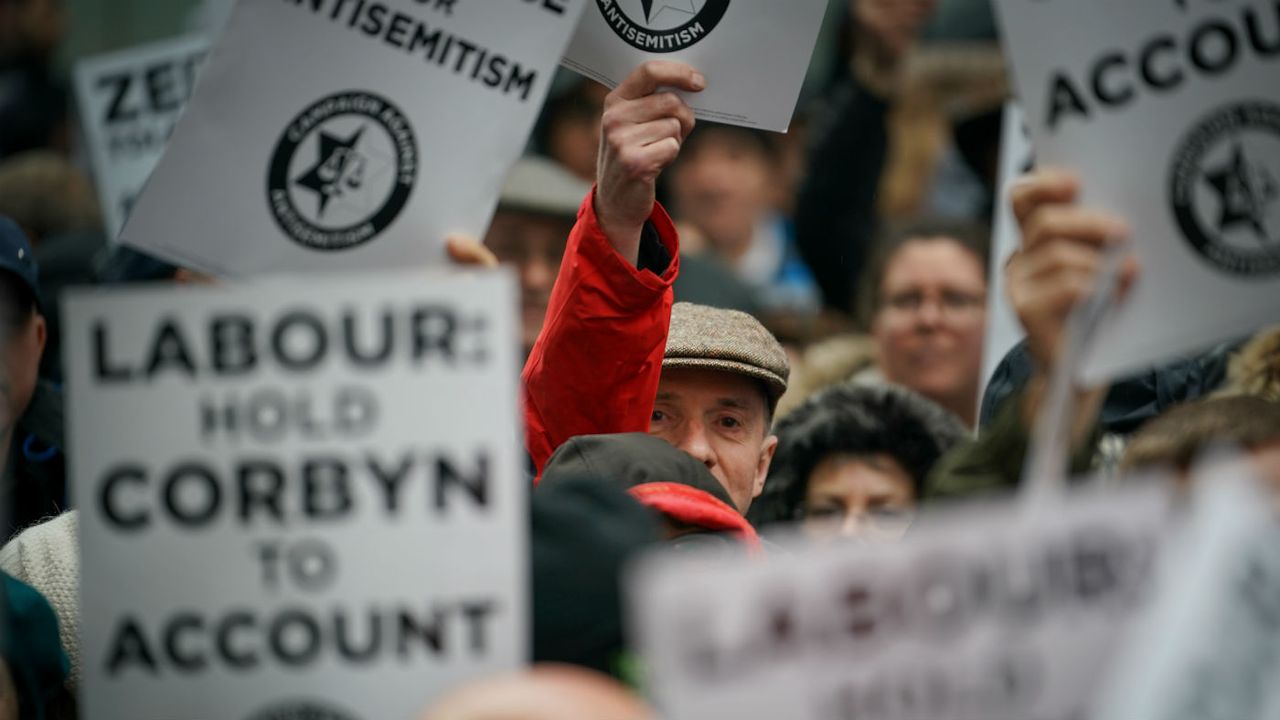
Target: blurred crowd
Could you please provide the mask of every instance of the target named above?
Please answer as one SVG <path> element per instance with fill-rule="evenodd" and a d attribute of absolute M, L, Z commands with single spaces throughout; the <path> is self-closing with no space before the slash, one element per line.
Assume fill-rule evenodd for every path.
<path fill-rule="evenodd" d="M 1059 358 L 1069 309 L 1090 293 L 1104 250 L 1128 236 L 1123 221 L 1077 203 L 1081 183 L 1068 172 L 1038 167 L 1006 197 L 996 190 L 1002 111 L 1010 90 L 988 4 L 939 0 L 838 0 L 791 132 L 781 135 L 693 121 L 687 107 L 659 88 L 699 89 L 702 79 L 684 65 L 646 64 L 614 91 L 568 73 L 559 78 L 523 157 L 510 174 L 486 237 L 452 246 L 457 263 L 511 265 L 521 284 L 525 414 L 532 494 L 535 669 L 461 690 L 425 713 L 425 718 L 653 718 L 638 694 L 621 617 L 618 577 L 627 559 L 655 543 L 726 544 L 769 554 L 771 528 L 796 523 L 815 541 L 894 542 L 905 535 L 924 506 L 1017 489 L 1033 425 Z M 69 24 L 62 0 L 0 0 L 0 508 L 6 632 L 0 634 L 0 718 L 74 718 L 79 679 L 76 516 L 67 499 L 57 295 L 69 285 L 213 280 L 109 242 L 78 131 L 77 111 L 55 55 Z M 1073 425 L 1073 470 L 1108 478 L 1142 467 L 1169 466 L 1183 479 L 1200 450 L 1223 441 L 1244 448 L 1280 491 L 1280 329 L 1271 329 L 1079 393 Z M 1007 298 L 1027 335 L 987 379 L 982 376 L 992 271 L 1004 273 Z M 997 203 L 1012 203 L 1023 244 L 1004 267 L 990 268 L 991 218 Z M 1128 264 L 1120 288 L 1142 280 L 1142 268 Z"/>

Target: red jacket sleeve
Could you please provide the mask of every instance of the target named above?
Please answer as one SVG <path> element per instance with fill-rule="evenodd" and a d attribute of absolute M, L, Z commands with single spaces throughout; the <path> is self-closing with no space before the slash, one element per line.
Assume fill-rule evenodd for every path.
<path fill-rule="evenodd" d="M 527 361 L 522 375 L 527 447 L 539 478 L 548 459 L 559 445 L 577 435 L 647 431 L 658 386 L 673 300 L 672 284 L 678 272 L 678 238 L 673 222 L 657 203 L 650 219 L 672 260 L 662 276 L 634 267 L 615 251 L 599 225 L 593 206 L 594 189 L 580 208 L 549 303 L 544 327 Z"/>

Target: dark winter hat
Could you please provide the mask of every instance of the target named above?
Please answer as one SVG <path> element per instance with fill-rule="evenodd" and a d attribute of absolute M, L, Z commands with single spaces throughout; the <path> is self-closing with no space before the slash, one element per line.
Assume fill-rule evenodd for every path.
<path fill-rule="evenodd" d="M 663 440 L 642 433 L 577 436 L 560 447 L 548 462 L 540 486 L 554 485 L 564 478 L 592 476 L 626 489 L 644 504 L 660 512 L 679 525 L 711 532 L 729 532 L 739 537 L 748 547 L 759 548 L 759 538 L 751 526 L 734 507 L 727 491 L 702 463 Z"/>
<path fill-rule="evenodd" d="M 622 609 L 621 580 L 626 564 L 641 552 L 662 540 L 657 516 L 619 486 L 592 475 L 560 476 L 550 483 L 543 482 L 532 495 L 533 661 L 567 663 L 615 674 L 626 647 Z"/>
<path fill-rule="evenodd" d="M 26 235 L 14 221 L 5 216 L 0 216 L 0 271 L 4 271 L 16 276 L 35 298 L 39 298 L 38 268 L 31 245 Z"/>
<path fill-rule="evenodd" d="M 8 667 L 19 696 L 19 717 L 43 720 L 47 701 L 59 690 L 67 675 L 69 663 L 60 644 L 57 619 L 47 600 L 31 587 L 4 573 L 0 574 L 0 652 Z"/>
<path fill-rule="evenodd" d="M 756 318 L 742 312 L 686 303 L 676 303 L 672 310 L 669 334 L 662 368 L 707 368 L 742 375 L 761 381 L 768 390 L 771 410 L 786 390 L 790 369 L 788 358 L 780 343 Z"/>

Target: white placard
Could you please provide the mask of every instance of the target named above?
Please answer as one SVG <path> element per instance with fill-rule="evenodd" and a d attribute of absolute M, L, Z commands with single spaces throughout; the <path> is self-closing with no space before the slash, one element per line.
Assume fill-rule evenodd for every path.
<path fill-rule="evenodd" d="M 1125 304 L 1108 317 L 1087 352 L 1080 380 L 1091 385 L 1253 330 L 1280 318 L 1280 81 L 1280 59 L 1274 40 L 1280 14 L 1273 0 L 1152 0 L 1147 2 L 999 0 L 1003 35 L 1040 165 L 1073 168 L 1083 180 L 1083 204 L 1115 213 L 1130 222 L 1142 276 Z"/>
<path fill-rule="evenodd" d="M 1232 718 L 1236 720 L 1274 720 L 1280 707 L 1280 564 L 1280 529 L 1272 504 L 1246 461 L 1217 463 L 1198 470 L 1196 512 L 1176 552 L 1161 560 L 1156 602 L 1144 619 L 1108 684 L 1109 689 L 1096 717 L 1102 720 L 1185 720 L 1204 718 Z"/>
<path fill-rule="evenodd" d="M 88 720 L 254 719 L 294 717 L 408 720 L 435 696 L 462 681 L 517 667 L 527 660 L 527 498 L 518 445 L 516 295 L 513 279 L 505 272 L 460 277 L 426 272 L 328 281 L 281 280 L 233 287 L 81 291 L 68 296 L 64 312 L 73 488 L 81 514 L 83 711 Z"/>
<path fill-rule="evenodd" d="M 1021 243 L 1020 231 L 1010 205 L 1010 192 L 1013 185 L 1031 169 L 1034 157 L 1022 112 L 1016 103 L 1008 102 L 1004 109 L 1002 127 L 1001 152 L 989 264 L 987 323 L 984 339 L 983 365 L 979 398 L 980 403 L 995 370 L 1008 352 L 1020 342 L 1025 333 L 1009 301 L 1005 288 L 1004 267 L 1008 259 Z"/>
<path fill-rule="evenodd" d="M 210 44 L 201 36 L 190 36 L 132 48 L 78 61 L 74 72 L 77 96 L 99 195 L 110 239 L 115 239 L 123 225 L 135 200 L 162 154 L 172 131 L 195 86 L 196 77 Z"/>
<path fill-rule="evenodd" d="M 503 179 L 520 154 L 585 0 L 360 0 L 240 0 L 213 52 L 197 91 L 122 234 L 122 240 L 177 264 L 217 275 L 237 277 L 268 273 L 400 268 L 443 261 L 444 238 L 453 231 L 481 238 L 495 207 Z"/>
<path fill-rule="evenodd" d="M 761 563 L 692 557 L 659 558 L 641 566 L 629 583 L 634 637 L 639 640 L 652 690 L 665 717 L 677 720 L 708 718 L 826 720 L 1075 720 L 1081 716 L 1129 619 L 1145 600 L 1151 567 L 1168 513 L 1165 487 L 1143 485 L 1112 494 L 1074 497 L 1047 511 L 1026 513 L 1012 504 L 966 510 L 917 529 L 901 544 L 871 547 L 833 546 Z"/>
<path fill-rule="evenodd" d="M 567 67 L 612 88 L 646 60 L 669 60 L 689 63 L 707 78 L 706 90 L 684 97 L 699 119 L 782 132 L 788 131 L 828 2 L 820 0 L 587 0 L 588 5 L 562 63 Z"/>

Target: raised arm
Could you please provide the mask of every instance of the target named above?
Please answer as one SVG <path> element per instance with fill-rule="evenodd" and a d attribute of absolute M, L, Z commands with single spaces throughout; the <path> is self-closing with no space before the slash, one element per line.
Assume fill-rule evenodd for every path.
<path fill-rule="evenodd" d="M 706 82 L 686 64 L 650 61 L 636 70 L 606 99 L 596 186 L 584 202 L 571 235 L 552 295 L 544 327 L 527 362 L 523 376 L 527 447 L 539 476 L 554 449 L 575 435 L 647 431 L 661 368 L 672 304 L 671 285 L 678 272 L 678 239 L 673 223 L 654 198 L 659 174 L 674 161 L 694 122 L 692 110 L 669 89 L 700 91 Z"/>

